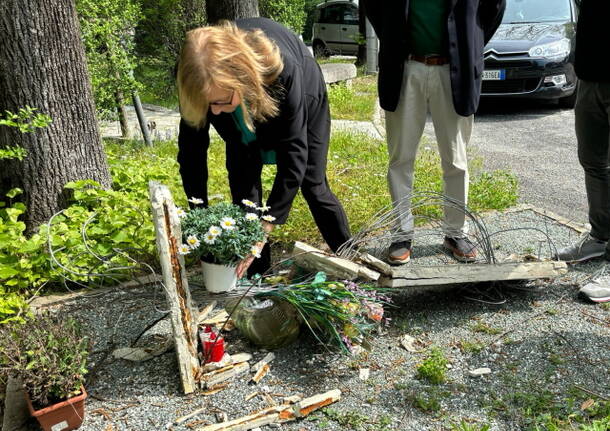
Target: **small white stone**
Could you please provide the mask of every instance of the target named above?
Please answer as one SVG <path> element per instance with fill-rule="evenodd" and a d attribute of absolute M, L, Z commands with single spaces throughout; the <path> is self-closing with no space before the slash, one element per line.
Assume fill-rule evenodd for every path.
<path fill-rule="evenodd" d="M 368 368 L 364 368 L 359 370 L 359 378 L 364 381 L 368 380 L 370 376 L 370 369 Z"/>
<path fill-rule="evenodd" d="M 471 377 L 479 377 L 491 373 L 491 369 L 486 367 L 482 367 L 484 368 L 480 368 L 473 370 L 469 370 L 468 372 Z"/>

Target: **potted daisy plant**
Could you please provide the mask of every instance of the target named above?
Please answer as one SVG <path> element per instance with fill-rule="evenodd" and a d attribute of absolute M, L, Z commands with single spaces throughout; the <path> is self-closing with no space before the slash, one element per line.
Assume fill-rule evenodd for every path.
<path fill-rule="evenodd" d="M 239 262 L 250 255 L 259 256 L 265 236 L 261 220 L 273 221 L 273 216 L 261 214 L 267 209 L 258 207 L 254 202 L 247 200 L 242 200 L 246 210 L 234 204 L 223 202 L 204 208 L 199 207 L 186 211 L 180 211 L 183 240 L 179 252 L 184 255 L 193 255 L 201 260 L 204 282 L 207 290 L 213 292 L 224 292 L 234 289 L 237 281 L 236 267 Z M 188 201 L 198 204 L 198 200 L 193 198 Z"/>

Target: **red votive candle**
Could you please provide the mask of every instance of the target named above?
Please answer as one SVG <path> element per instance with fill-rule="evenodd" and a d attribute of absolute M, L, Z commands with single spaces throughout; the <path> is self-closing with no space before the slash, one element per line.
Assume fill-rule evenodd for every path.
<path fill-rule="evenodd" d="M 224 339 L 212 331 L 208 332 L 206 327 L 203 333 L 200 333 L 200 337 L 202 344 L 205 363 L 214 362 L 218 362 L 223 358 L 224 354 Z"/>

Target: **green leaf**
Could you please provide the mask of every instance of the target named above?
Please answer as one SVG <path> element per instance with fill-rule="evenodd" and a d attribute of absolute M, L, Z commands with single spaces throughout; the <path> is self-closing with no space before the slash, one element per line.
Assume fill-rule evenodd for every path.
<path fill-rule="evenodd" d="M 13 198 L 18 195 L 24 192 L 23 191 L 23 190 L 19 188 L 13 188 L 6 193 L 6 196 L 10 198 Z"/>

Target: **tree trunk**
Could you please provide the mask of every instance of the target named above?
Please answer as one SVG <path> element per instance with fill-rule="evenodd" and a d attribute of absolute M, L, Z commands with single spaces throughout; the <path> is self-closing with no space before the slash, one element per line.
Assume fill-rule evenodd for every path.
<path fill-rule="evenodd" d="M 206 11 L 208 22 L 209 24 L 213 24 L 221 20 L 234 20 L 240 18 L 244 18 L 259 17 L 258 0 L 206 0 Z"/>
<path fill-rule="evenodd" d="M 52 119 L 52 124 L 32 133 L 22 134 L 16 128 L 0 127 L 0 147 L 19 144 L 29 152 L 23 161 L 5 160 L 1 162 L 0 177 L 0 198 L 9 189 L 20 186 L 24 191 L 23 199 L 27 206 L 26 225 L 29 232 L 67 204 L 63 188 L 66 182 L 83 179 L 93 179 L 107 188 L 110 184 L 110 175 L 98 128 L 82 42 L 73 0 L 0 0 L 0 112 L 7 110 L 14 112 L 26 106 L 37 108 L 38 112 L 48 114 Z"/>
<path fill-rule="evenodd" d="M 121 130 L 121 136 L 124 138 L 129 138 L 130 134 L 128 121 L 126 108 L 124 104 L 124 97 L 122 91 L 116 91 L 115 96 L 117 107 L 117 113 L 119 118 L 119 122 Z"/>
<path fill-rule="evenodd" d="M 365 65 L 367 60 L 366 55 L 366 43 L 364 42 L 366 39 L 366 22 L 365 7 L 364 3 L 359 3 L 359 34 L 361 35 L 360 42 L 358 48 L 357 59 L 355 63 L 357 67 Z"/>

